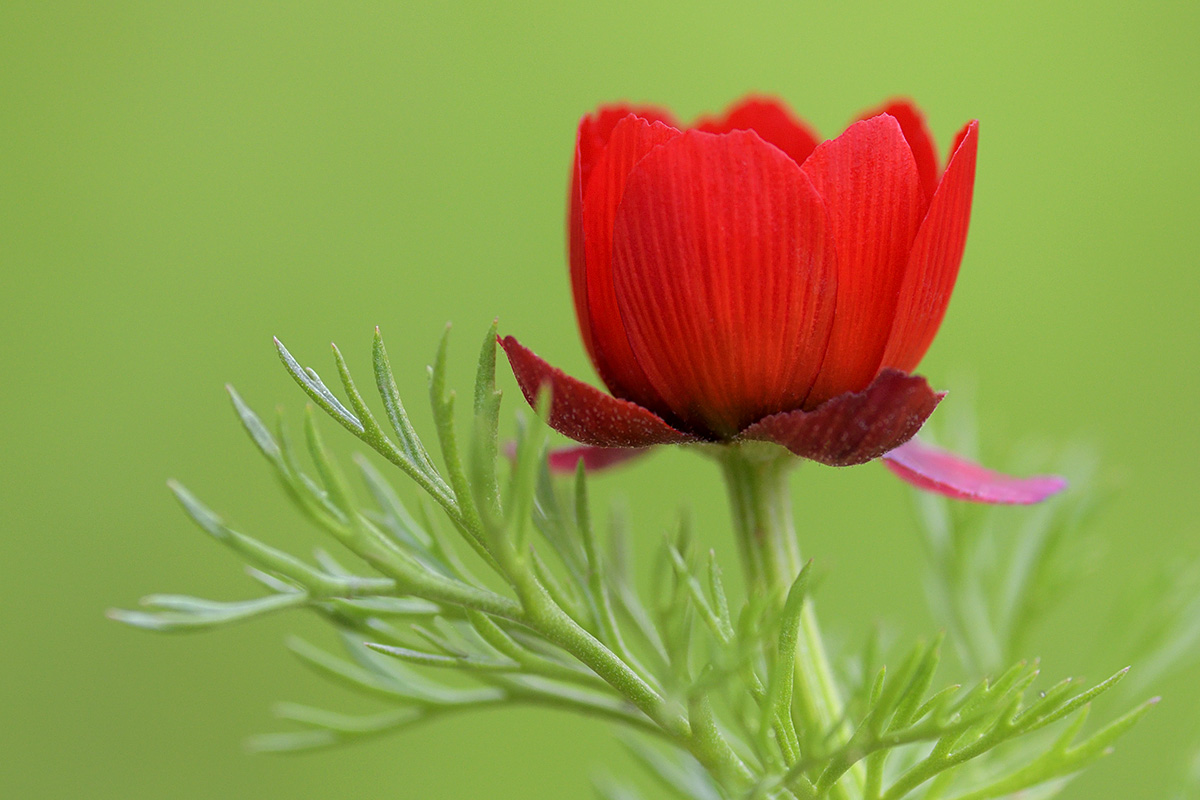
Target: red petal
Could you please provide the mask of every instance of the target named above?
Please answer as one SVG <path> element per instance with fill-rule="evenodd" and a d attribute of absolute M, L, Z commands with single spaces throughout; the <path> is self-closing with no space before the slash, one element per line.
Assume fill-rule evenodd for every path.
<path fill-rule="evenodd" d="M 891 101 L 883 106 L 862 115 L 858 119 L 866 119 L 881 114 L 889 114 L 897 120 L 913 154 L 926 200 L 932 197 L 940 179 L 937 155 L 933 137 L 928 128 L 924 115 L 911 101 L 901 99 Z"/>
<path fill-rule="evenodd" d="M 675 414 L 690 427 L 727 437 L 764 415 L 800 406 L 817 372 L 831 324 L 835 291 L 835 263 L 821 199 L 794 161 L 750 131 L 717 135 L 690 131 L 648 154 L 630 175 L 614 228 L 613 268 L 618 303 L 634 353 L 655 388 Z"/>
<path fill-rule="evenodd" d="M 548 457 L 548 464 L 552 472 L 561 474 L 574 472 L 581 460 L 586 471 L 590 473 L 609 469 L 631 460 L 645 455 L 650 452 L 650 448 L 637 449 L 633 448 L 618 448 L 579 446 L 550 450 Z"/>
<path fill-rule="evenodd" d="M 943 319 L 954 285 L 965 246 L 971 207 L 976 161 L 978 121 L 968 125 L 935 193 L 910 253 L 893 325 L 883 359 L 883 366 L 906 371 L 913 370 L 927 351 Z"/>
<path fill-rule="evenodd" d="M 594 163 L 607 144 L 613 131 L 620 121 L 629 115 L 634 114 L 648 121 L 659 121 L 671 126 L 678 127 L 672 114 L 667 110 L 652 106 L 637 106 L 621 103 L 601 107 L 591 115 L 584 116 L 580 121 L 577 132 L 577 162 L 581 179 L 580 192 L 585 191 Z"/>
<path fill-rule="evenodd" d="M 578 326 L 586 349 L 593 363 L 597 363 L 596 352 L 592 339 L 591 322 L 588 308 L 582 222 L 582 179 L 580 150 L 577 144 L 569 189 L 568 210 L 568 253 L 573 300 Z"/>
<path fill-rule="evenodd" d="M 786 105 L 773 98 L 756 96 L 749 96 L 730 107 L 722 117 L 701 117 L 692 127 L 697 130 L 712 133 L 724 133 L 735 130 L 753 130 L 765 141 L 778 147 L 798 164 L 802 164 L 817 146 L 820 140 L 808 125 L 791 114 Z"/>
<path fill-rule="evenodd" d="M 951 498 L 991 504 L 1031 504 L 1040 502 L 1066 488 L 1068 482 L 1060 477 L 1050 475 L 1019 478 L 992 471 L 949 452 L 926 445 L 915 438 L 883 457 L 886 466 L 900 478 L 921 489 L 941 494 Z"/>
<path fill-rule="evenodd" d="M 821 144 L 802 167 L 824 199 L 837 248 L 838 277 L 837 312 L 821 372 L 804 406 L 811 409 L 836 395 L 865 388 L 878 372 L 892 326 L 905 267 L 926 206 L 913 156 L 896 119 L 885 115 L 852 124 L 840 137 Z"/>
<path fill-rule="evenodd" d="M 610 396 L 556 369 L 517 342 L 515 338 L 509 336 L 500 340 L 523 394 L 528 402 L 533 405 L 542 386 L 549 385 L 552 397 L 549 424 L 560 433 L 583 444 L 604 447 L 640 448 L 652 445 L 694 441 L 694 437 L 673 428 L 651 412 L 633 403 Z"/>
<path fill-rule="evenodd" d="M 654 124 L 631 114 L 616 125 L 605 148 L 596 161 L 584 196 L 583 213 L 588 311 L 592 328 L 591 334 L 595 350 L 593 358 L 601 377 L 614 394 L 660 412 L 665 410 L 662 400 L 650 384 L 633 353 L 618 309 L 612 273 L 612 241 L 614 220 L 630 172 L 639 161 L 655 147 L 681 135 L 679 131 L 661 123 Z"/>
<path fill-rule="evenodd" d="M 606 145 L 613 130 L 620 121 L 632 112 L 646 119 L 661 121 L 671 125 L 675 124 L 670 112 L 654 107 L 634 107 L 624 103 L 600 108 L 594 114 L 585 116 L 580 121 L 577 130 L 576 146 L 569 190 L 568 207 L 568 252 L 575 309 L 582 337 L 593 363 L 597 363 L 587 302 L 587 293 L 584 266 L 584 239 L 582 225 L 582 211 L 583 195 L 594 163 Z"/>
<path fill-rule="evenodd" d="M 953 157 L 968 134 L 972 131 L 973 127 L 971 122 L 960 130 L 956 135 L 948 154 L 948 159 Z M 978 127 L 978 121 L 973 121 L 975 129 Z"/>
<path fill-rule="evenodd" d="M 911 439 L 940 402 L 943 393 L 934 392 L 923 377 L 885 369 L 863 392 L 841 394 L 811 411 L 797 410 L 766 417 L 743 431 L 739 438 L 776 442 L 799 456 L 832 466 L 848 466 L 864 463 L 879 457 Z"/>

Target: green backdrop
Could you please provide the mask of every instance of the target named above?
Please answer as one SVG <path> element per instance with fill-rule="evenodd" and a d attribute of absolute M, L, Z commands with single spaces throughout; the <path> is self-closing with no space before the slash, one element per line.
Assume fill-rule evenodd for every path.
<path fill-rule="evenodd" d="M 306 673 L 280 646 L 289 631 L 323 633 L 301 614 L 194 637 L 154 637 L 105 621 L 104 610 L 161 590 L 232 599 L 254 593 L 235 560 L 191 527 L 162 484 L 175 476 L 245 529 L 300 551 L 318 542 L 287 505 L 231 415 L 221 385 L 230 381 L 260 410 L 303 404 L 269 342 L 275 333 L 310 364 L 324 364 L 333 338 L 360 370 L 366 368 L 373 325 L 382 325 L 416 423 L 428 431 L 423 372 L 445 321 L 455 321 L 453 382 L 466 389 L 478 340 L 493 317 L 556 365 L 592 376 L 575 331 L 563 254 L 563 198 L 576 118 L 599 102 L 623 98 L 664 103 L 685 117 L 720 108 L 749 89 L 780 94 L 829 137 L 860 110 L 898 93 L 919 99 L 943 148 L 963 121 L 983 120 L 973 228 L 955 300 L 923 371 L 957 403 L 978 402 L 983 449 L 998 463 L 1017 441 L 1092 443 L 1119 489 L 1099 519 L 1105 543 L 1082 587 L 1033 642 L 1050 673 L 1100 678 L 1117 667 L 1106 612 L 1123 585 L 1198 552 L 1200 231 L 1198 223 L 1200 7 L 1187 2 L 839 3 L 558 2 L 236 3 L 8 3 L 0 4 L 0 240 L 3 413 L 0 795 L 7 797 L 585 797 L 597 764 L 625 768 L 621 747 L 601 725 L 542 711 L 479 714 L 338 751 L 294 759 L 247 756 L 239 742 L 277 725 L 268 712 L 277 699 L 366 707 Z M 878 465 L 846 470 L 802 468 L 794 483 L 803 548 L 827 570 L 819 601 L 834 638 L 855 638 L 877 620 L 904 638 L 934 630 L 921 596 L 919 551 L 905 490 Z M 1155 687 L 1167 700 L 1104 762 L 1073 786 L 1070 798 L 1162 797 L 1200 740 L 1200 695 L 1185 674 Z M 624 498 L 649 543 L 687 506 L 704 538 L 732 557 L 716 469 L 687 453 L 669 452 L 595 482 L 601 497 Z"/>

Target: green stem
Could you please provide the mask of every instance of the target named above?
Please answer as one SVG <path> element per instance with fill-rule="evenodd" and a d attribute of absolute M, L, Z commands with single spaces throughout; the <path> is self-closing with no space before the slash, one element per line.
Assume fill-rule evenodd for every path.
<path fill-rule="evenodd" d="M 625 663 L 563 611 L 536 582 L 519 577 L 517 583 L 527 609 L 526 624 L 579 659 L 659 726 L 666 735 L 687 750 L 723 783 L 729 782 L 742 789 L 753 779 L 750 771 L 719 733 L 705 704 L 700 715 L 695 707 L 689 709 L 689 718 L 685 718 L 647 684 Z"/>
<path fill-rule="evenodd" d="M 722 447 L 718 455 L 728 489 L 735 531 L 749 593 L 763 593 L 781 606 L 803 566 L 794 527 L 786 473 L 796 460 L 775 446 L 758 443 L 742 443 Z M 844 705 L 834 678 L 813 605 L 811 599 L 805 601 L 801 614 L 795 662 L 792 709 L 803 732 L 802 748 L 808 756 L 845 742 L 852 733 L 843 719 Z M 829 796 L 846 800 L 851 797 L 847 788 L 839 783 L 830 790 Z"/>

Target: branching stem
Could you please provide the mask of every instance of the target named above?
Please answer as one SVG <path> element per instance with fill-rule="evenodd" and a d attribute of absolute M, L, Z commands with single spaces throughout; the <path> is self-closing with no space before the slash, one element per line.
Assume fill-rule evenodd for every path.
<path fill-rule="evenodd" d="M 515 571 L 514 575 L 525 611 L 524 624 L 573 655 L 658 725 L 667 736 L 689 752 L 715 776 L 738 785 L 749 785 L 754 775 L 727 743 L 713 721 L 706 701 L 691 706 L 686 714 L 674 707 L 639 676 L 637 672 L 581 626 L 557 604 L 529 571 Z"/>

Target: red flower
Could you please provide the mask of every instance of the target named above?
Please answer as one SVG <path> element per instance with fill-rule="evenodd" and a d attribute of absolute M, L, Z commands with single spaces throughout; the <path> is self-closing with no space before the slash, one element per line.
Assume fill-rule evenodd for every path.
<path fill-rule="evenodd" d="M 958 133 L 943 171 L 921 113 L 900 101 L 866 115 L 834 139 L 820 143 L 808 127 L 771 99 L 749 98 L 719 117 L 705 118 L 685 129 L 664 110 L 611 106 L 581 120 L 570 192 L 569 247 L 575 308 L 586 349 L 611 396 L 568 377 L 507 336 L 502 342 L 525 397 L 531 402 L 542 384 L 552 385 L 551 426 L 574 440 L 597 448 L 644 448 L 655 444 L 753 439 L 776 442 L 802 457 L 837 466 L 865 463 L 891 452 L 914 436 L 943 396 L 912 372 L 930 346 L 947 306 L 964 249 L 972 197 L 979 123 L 972 121 Z M 946 491 L 947 475 L 918 481 L 924 448 L 909 447 L 907 463 L 896 473 L 925 487 Z M 567 460 L 604 461 L 576 448 Z"/>

